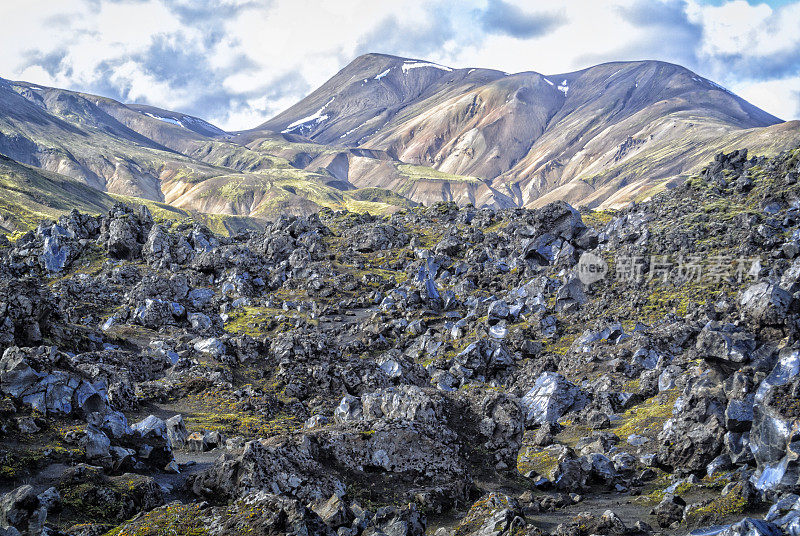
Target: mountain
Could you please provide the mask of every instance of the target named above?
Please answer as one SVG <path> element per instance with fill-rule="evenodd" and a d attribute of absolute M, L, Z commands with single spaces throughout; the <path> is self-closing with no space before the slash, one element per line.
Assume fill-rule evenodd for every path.
<path fill-rule="evenodd" d="M 246 229 L 260 229 L 264 227 L 257 219 L 223 214 L 211 214 L 184 210 L 164 203 L 116 194 L 108 194 L 66 176 L 21 164 L 0 154 L 0 232 L 9 234 L 35 228 L 43 221 L 56 219 L 75 210 L 91 215 L 105 214 L 119 202 L 131 207 L 146 206 L 158 222 L 201 223 L 216 233 L 226 235 Z"/>
<path fill-rule="evenodd" d="M 455 69 L 430 62 L 371 53 L 358 58 L 306 98 L 254 130 L 238 134 L 245 141 L 265 131 L 300 134 L 316 142 L 382 150 L 404 162 L 433 167 L 441 172 L 483 178 L 493 191 L 508 197 L 519 206 L 536 206 L 556 197 L 596 206 L 608 201 L 621 203 L 670 180 L 694 172 L 716 152 L 737 143 L 757 152 L 770 152 L 792 146 L 800 137 L 797 121 L 765 131 L 758 130 L 781 124 L 780 120 L 683 67 L 657 61 L 613 62 L 566 74 L 544 75 L 533 72 L 511 74 L 485 69 Z M 616 196 L 622 188 L 629 194 Z M 478 197 L 478 203 L 491 201 Z"/>
<path fill-rule="evenodd" d="M 249 217 L 263 219 L 283 213 L 309 214 L 325 207 L 336 209 L 350 208 L 382 212 L 413 204 L 388 190 L 365 189 L 339 181 L 328 172 L 309 172 L 291 165 L 286 159 L 229 142 L 230 135 L 199 118 L 147 106 L 123 104 L 104 97 L 0 79 L 0 153 L 20 163 L 71 178 L 98 191 L 172 205 L 180 210 Z"/>
<path fill-rule="evenodd" d="M 655 61 L 609 63 L 566 74 L 547 75 L 531 72 L 511 74 L 489 69 L 455 69 L 423 60 L 369 53 L 358 58 L 301 101 L 255 129 L 230 133 L 200 118 L 141 104 L 124 104 L 105 97 L 0 79 L 0 153 L 19 163 L 68 177 L 102 192 L 168 205 L 187 213 L 217 214 L 264 220 L 283 213 L 308 214 L 324 208 L 393 212 L 408 206 L 446 201 L 499 208 L 540 206 L 556 199 L 593 207 L 615 208 L 677 184 L 719 151 L 748 147 L 752 154 L 773 154 L 800 143 L 800 122 L 785 123 L 683 67 Z"/>
<path fill-rule="evenodd" d="M 200 118 L 163 109 L 147 105 L 135 104 L 128 104 L 126 107 L 142 114 L 156 119 L 163 122 L 189 130 L 204 137 L 225 137 L 229 135 L 226 132 L 218 127 Z"/>
<path fill-rule="evenodd" d="M 367 55 L 345 73 L 266 125 L 246 132 L 226 132 L 195 116 L 0 79 L 0 535 L 215 536 L 229 535 L 400 536 L 676 536 L 799 536 L 800 510 L 800 150 L 798 122 L 783 123 L 683 68 L 655 62 L 611 64 L 557 76 L 457 70 L 419 60 Z M 694 166 L 713 146 L 750 147 L 717 155 L 696 172 Z M 555 197 L 593 205 L 628 205 L 612 211 L 573 206 Z"/>
<path fill-rule="evenodd" d="M 105 193 L 72 179 L 53 173 L 23 165 L 7 157 L 0 155 L 0 227 L 5 232 L 35 227 L 42 219 L 53 219 L 74 209 L 90 214 L 99 214 L 105 212 L 114 205 L 114 199 Z"/>

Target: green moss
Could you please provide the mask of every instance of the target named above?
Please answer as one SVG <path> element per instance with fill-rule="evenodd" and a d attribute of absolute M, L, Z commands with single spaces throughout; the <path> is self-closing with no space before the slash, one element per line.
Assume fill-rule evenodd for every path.
<path fill-rule="evenodd" d="M 581 214 L 583 222 L 588 226 L 597 229 L 602 229 L 613 219 L 616 214 L 616 211 L 610 210 L 605 210 L 603 211 L 591 211 Z"/>
<path fill-rule="evenodd" d="M 451 182 L 461 182 L 477 184 L 484 182 L 476 177 L 457 175 L 444 172 L 426 166 L 407 164 L 396 164 L 396 168 L 402 177 L 410 182 L 422 180 L 441 180 Z"/>
<path fill-rule="evenodd" d="M 140 517 L 108 532 L 105 536 L 204 536 L 209 534 L 206 522 L 202 519 L 200 510 L 198 505 L 194 504 L 187 505 L 176 503 L 157 508 L 144 514 Z"/>
<path fill-rule="evenodd" d="M 661 393 L 626 411 L 611 431 L 624 440 L 630 435 L 637 434 L 654 439 L 662 429 L 664 423 L 672 416 L 672 411 L 679 392 L 675 389 Z"/>
<path fill-rule="evenodd" d="M 226 436 L 242 436 L 249 439 L 264 438 L 297 430 L 303 427 L 303 419 L 278 407 L 273 414 L 266 415 L 242 409 L 240 402 L 230 397 L 228 393 L 206 388 L 178 399 L 180 404 L 176 409 L 181 412 L 188 429 L 216 431 Z M 285 396 L 278 386 L 269 384 L 269 380 L 264 379 L 248 384 L 264 393 L 262 400 L 266 405 L 290 404 L 295 400 Z M 237 381 L 236 385 L 242 387 L 246 385 Z"/>
<path fill-rule="evenodd" d="M 726 495 L 717 497 L 706 503 L 702 503 L 697 505 L 690 505 L 685 512 L 685 520 L 688 526 L 694 526 L 719 523 L 731 517 L 740 517 L 742 513 L 748 509 L 749 505 L 748 501 L 735 489 Z"/>
<path fill-rule="evenodd" d="M 655 323 L 669 313 L 673 313 L 681 317 L 685 317 L 693 307 L 701 307 L 708 303 L 713 302 L 721 298 L 734 296 L 738 289 L 722 282 L 706 281 L 692 281 L 684 284 L 671 286 L 659 284 L 652 285 L 645 303 L 641 309 L 642 314 L 637 319 L 647 324 Z"/>
<path fill-rule="evenodd" d="M 24 437 L 26 444 L 22 447 L 9 449 L 0 454 L 0 482 L 15 482 L 34 473 L 46 465 L 60 461 L 67 461 L 76 459 L 82 455 L 81 450 L 65 443 L 61 437 L 56 436 L 48 430 L 43 433 Z"/>
<path fill-rule="evenodd" d="M 566 355 L 572 345 L 577 337 L 577 333 L 567 333 L 556 339 L 542 339 L 542 348 L 544 352 L 550 353 L 563 356 Z"/>
<path fill-rule="evenodd" d="M 136 474 L 127 474 L 109 477 L 105 476 L 100 468 L 91 468 L 86 472 L 84 481 L 75 483 L 71 482 L 60 482 L 57 487 L 62 499 L 62 509 L 56 521 L 58 526 L 65 529 L 75 525 L 88 523 L 99 524 L 115 524 L 129 517 L 144 505 L 145 498 L 151 495 L 157 485 L 151 478 Z"/>
<path fill-rule="evenodd" d="M 229 319 L 225 326 L 227 332 L 237 335 L 248 335 L 255 338 L 266 335 L 295 329 L 294 325 L 288 322 L 288 319 L 299 319 L 306 323 L 315 325 L 319 322 L 314 319 L 310 319 L 307 314 L 296 311 L 285 311 L 281 309 L 248 306 L 238 309 L 230 315 Z M 279 297 L 279 292 L 274 294 Z"/>
<path fill-rule="evenodd" d="M 432 227 L 415 230 L 420 239 L 421 246 L 425 248 L 432 248 L 441 241 L 444 236 L 444 230 Z"/>
<path fill-rule="evenodd" d="M 666 495 L 665 491 L 669 486 L 666 474 L 661 474 L 662 477 L 655 482 L 651 482 L 649 486 L 658 486 L 653 491 L 637 498 L 637 502 L 644 505 L 656 505 L 662 501 Z M 692 491 L 695 486 L 687 481 L 682 481 L 672 492 L 673 495 L 682 496 L 682 497 Z"/>
<path fill-rule="evenodd" d="M 722 221 L 728 221 L 742 214 L 752 215 L 758 212 L 753 208 L 745 204 L 736 202 L 729 199 L 722 199 L 702 205 L 703 212 L 710 214 Z"/>
<path fill-rule="evenodd" d="M 283 413 L 270 418 L 266 418 L 262 416 L 240 412 L 225 413 L 209 411 L 210 412 L 197 412 L 185 417 L 185 421 L 189 429 L 216 431 L 228 436 L 242 436 L 246 438 L 266 438 L 300 429 L 304 422 L 298 417 L 294 415 Z"/>
<path fill-rule="evenodd" d="M 62 504 L 65 509 L 71 509 L 79 513 L 81 519 L 95 521 L 93 522 L 115 520 L 118 514 L 122 509 L 123 496 L 117 501 L 106 500 L 102 501 L 95 501 L 96 495 L 92 492 L 98 485 L 94 483 L 89 482 L 79 484 L 66 490 L 62 490 Z"/>
<path fill-rule="evenodd" d="M 393 286 L 404 283 L 408 279 L 408 275 L 405 271 L 387 269 L 375 267 L 373 262 L 369 262 L 369 258 L 367 258 L 368 267 L 364 268 L 357 268 L 353 265 L 334 262 L 333 267 L 339 273 L 343 273 L 353 275 L 357 280 L 372 279 L 377 279 L 377 281 L 366 282 L 367 286 L 375 287 L 379 287 L 390 282 Z"/>
<path fill-rule="evenodd" d="M 245 334 L 254 337 L 264 335 L 266 331 L 261 327 L 267 321 L 283 313 L 281 310 L 247 306 L 242 308 L 231 314 L 228 321 L 225 325 L 225 330 L 232 334 L 240 335 Z"/>
<path fill-rule="evenodd" d="M 545 448 L 537 447 L 530 445 L 523 445 L 518 454 L 517 461 L 517 469 L 518 473 L 524 476 L 535 474 L 550 478 L 553 472 L 558 466 L 558 458 L 552 451 Z"/>

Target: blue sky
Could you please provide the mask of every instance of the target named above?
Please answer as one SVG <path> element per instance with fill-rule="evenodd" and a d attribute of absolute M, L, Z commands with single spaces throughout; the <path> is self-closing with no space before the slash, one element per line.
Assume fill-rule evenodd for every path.
<path fill-rule="evenodd" d="M 612 60 L 657 59 L 681 64 L 721 84 L 782 119 L 800 119 L 800 0 L 772 0 L 763 2 L 740 0 L 569 0 L 562 2 L 522 0 L 97 0 L 1 0 L 0 13 L 0 77 L 96 93 L 126 102 L 140 102 L 197 115 L 230 130 L 253 127 L 294 103 L 363 52 L 379 52 L 426 59 L 455 67 L 486 67 L 512 72 L 533 70 L 546 74 L 565 72 Z"/>

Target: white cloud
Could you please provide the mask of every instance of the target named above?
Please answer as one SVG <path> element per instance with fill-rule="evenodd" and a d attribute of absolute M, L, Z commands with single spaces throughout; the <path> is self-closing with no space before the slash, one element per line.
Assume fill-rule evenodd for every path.
<path fill-rule="evenodd" d="M 522 40 L 505 35 L 492 35 L 468 48 L 453 60 L 460 66 L 478 66 L 513 72 L 533 70 L 546 74 L 555 74 L 591 66 L 583 59 L 588 55 L 613 59 L 628 59 L 615 56 L 615 52 L 627 44 L 636 40 L 640 30 L 626 21 L 619 8 L 628 7 L 636 2 L 623 0 L 611 2 L 565 2 L 561 8 L 547 7 L 538 11 L 543 14 L 560 13 L 565 19 L 565 23 L 548 34 L 530 39 Z"/>
<path fill-rule="evenodd" d="M 743 0 L 735 0 L 716 6 L 703 6 L 695 0 L 689 0 L 687 11 L 691 20 L 702 25 L 704 37 L 701 52 L 709 57 L 733 55 L 760 56 L 793 51 L 800 45 L 800 3 L 789 4 L 775 11 L 768 5 L 763 3 L 752 5 Z"/>
<path fill-rule="evenodd" d="M 784 120 L 800 119 L 800 75 L 797 76 L 761 82 L 746 82 L 734 85 L 730 88 L 733 92 L 752 103 L 756 103 L 764 110 Z"/>
<path fill-rule="evenodd" d="M 50 0 L 2 0 L 0 4 L 0 76 L 141 101 L 202 116 L 229 129 L 251 128 L 287 107 L 324 82 L 361 52 L 371 51 L 413 56 L 456 67 L 487 67 L 511 72 L 534 70 L 545 73 L 564 72 L 611 60 L 658 59 L 680 63 L 737 91 L 752 102 L 784 118 L 798 118 L 797 80 L 800 73 L 800 0 L 772 10 L 768 5 L 735 0 L 712 6 L 697 0 L 576 0 L 560 3 L 503 0 L 507 13 L 523 14 L 530 21 L 553 20 L 542 32 L 522 33 L 508 20 L 510 31 L 502 32 L 504 21 L 492 17 L 493 31 L 488 34 L 481 19 L 491 0 L 409 0 L 405 2 L 376 2 L 372 0 L 228 0 L 198 2 L 193 0 L 135 0 L 54 2 Z"/>

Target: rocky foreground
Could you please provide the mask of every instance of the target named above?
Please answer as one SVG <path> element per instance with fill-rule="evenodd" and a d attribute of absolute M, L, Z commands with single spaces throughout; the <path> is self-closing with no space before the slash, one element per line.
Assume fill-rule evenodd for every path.
<path fill-rule="evenodd" d="M 408 536 L 649 534 L 800 535 L 800 172 L 799 149 L 769 160 L 722 154 L 704 171 L 678 188 L 617 213 L 579 212 L 561 201 L 537 210 L 493 210 L 442 204 L 383 217 L 326 211 L 308 218 L 284 217 L 261 232 L 222 238 L 197 225 L 161 225 L 145 210 L 118 205 L 104 218 L 73 213 L 0 245 L 0 434 L 0 535 L 223 535 L 252 534 Z"/>

